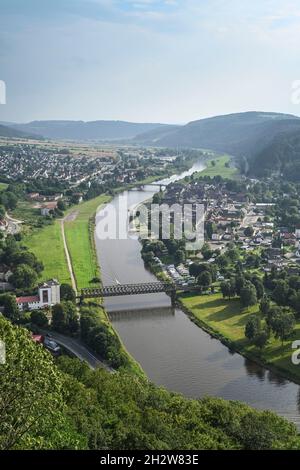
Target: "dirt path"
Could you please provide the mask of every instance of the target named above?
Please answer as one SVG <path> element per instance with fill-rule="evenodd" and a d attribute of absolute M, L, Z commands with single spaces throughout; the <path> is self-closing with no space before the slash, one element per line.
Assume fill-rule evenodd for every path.
<path fill-rule="evenodd" d="M 75 277 L 71 260 L 69 252 L 66 241 L 64 226 L 64 220 L 62 219 L 60 220 L 62 236 L 63 240 L 65 255 L 66 255 L 67 263 L 71 279 L 71 283 L 73 288 L 77 295 L 77 287 Z"/>

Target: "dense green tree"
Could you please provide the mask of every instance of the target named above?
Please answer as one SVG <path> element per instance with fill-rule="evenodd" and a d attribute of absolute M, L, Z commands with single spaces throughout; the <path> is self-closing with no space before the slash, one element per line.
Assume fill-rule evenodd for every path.
<path fill-rule="evenodd" d="M 68 324 L 67 313 L 62 304 L 57 304 L 53 306 L 52 311 L 52 325 L 53 329 L 57 331 L 62 333 L 66 333 Z"/>
<path fill-rule="evenodd" d="M 235 280 L 234 279 L 230 279 L 230 280 L 222 282 L 220 286 L 222 294 L 224 298 L 228 297 L 230 299 L 235 296 L 236 290 Z"/>
<path fill-rule="evenodd" d="M 260 278 L 256 277 L 253 277 L 251 280 L 252 284 L 255 286 L 257 297 L 259 300 L 263 298 L 264 294 L 264 287 L 263 283 Z"/>
<path fill-rule="evenodd" d="M 220 267 L 221 268 L 225 268 L 229 265 L 229 261 L 228 257 L 224 254 L 222 254 L 218 256 L 216 261 L 217 263 Z"/>
<path fill-rule="evenodd" d="M 10 278 L 10 282 L 17 288 L 23 289 L 27 289 L 35 286 L 37 282 L 37 274 L 35 270 L 28 265 L 24 264 L 20 264 L 15 270 L 13 274 Z"/>
<path fill-rule="evenodd" d="M 229 259 L 233 262 L 236 262 L 239 258 L 240 257 L 238 249 L 234 247 L 232 247 L 227 251 L 227 255 Z"/>
<path fill-rule="evenodd" d="M 143 257 L 144 262 L 148 264 L 152 262 L 153 262 L 154 256 L 155 256 L 153 252 L 154 251 L 148 251 L 150 252 L 143 253 L 142 257 Z"/>
<path fill-rule="evenodd" d="M 259 268 L 261 261 L 260 257 L 257 254 L 251 253 L 247 255 L 245 262 L 247 267 L 252 268 Z"/>
<path fill-rule="evenodd" d="M 66 283 L 62 283 L 60 287 L 60 294 L 61 300 L 64 300 L 74 302 L 76 301 L 76 295 L 74 290 L 71 285 Z"/>
<path fill-rule="evenodd" d="M 63 307 L 66 312 L 67 318 L 67 331 L 72 334 L 78 333 L 77 332 L 79 328 L 79 318 L 76 305 L 71 301 L 65 301 L 63 302 L 62 303 Z"/>
<path fill-rule="evenodd" d="M 283 280 L 279 279 L 281 280 L 276 281 L 275 287 L 272 293 L 272 297 L 275 302 L 279 305 L 287 305 L 288 303 L 289 286 L 287 282 L 288 281 Z"/>
<path fill-rule="evenodd" d="M 241 302 L 244 307 L 248 307 L 256 304 L 257 302 L 257 298 L 256 289 L 254 285 L 250 282 L 246 281 L 240 292 L 240 298 Z"/>
<path fill-rule="evenodd" d="M 241 290 L 244 286 L 246 282 L 246 281 L 245 277 L 241 274 L 242 275 L 236 275 L 235 280 L 236 291 L 237 295 L 240 295 L 241 291 Z"/>
<path fill-rule="evenodd" d="M 260 302 L 259 309 L 262 315 L 265 317 L 267 316 L 271 306 L 269 298 L 266 296 L 264 296 L 261 300 Z"/>
<path fill-rule="evenodd" d="M 59 199 L 57 203 L 57 207 L 61 212 L 62 210 L 62 212 L 66 210 L 66 206 L 64 201 L 61 199 L 60 200 Z"/>
<path fill-rule="evenodd" d="M 257 315 L 252 315 L 248 320 L 245 326 L 245 335 L 249 340 L 253 340 L 257 337 L 261 330 L 261 321 L 259 316 Z"/>
<path fill-rule="evenodd" d="M 48 320 L 47 316 L 43 310 L 35 310 L 31 312 L 31 317 L 30 315 L 31 322 L 38 326 L 42 328 L 45 328 L 48 324 Z"/>
<path fill-rule="evenodd" d="M 269 411 L 258 411 L 238 402 L 229 402 L 216 398 L 206 398 L 199 400 L 191 400 L 157 387 L 144 379 L 132 379 L 131 375 L 122 373 L 110 374 L 103 370 L 90 371 L 77 360 L 66 358 L 59 358 L 59 365 L 68 376 L 64 387 L 70 415 L 89 438 L 89 447 L 93 449 L 115 449 L 119 450 L 144 449 L 250 449 L 296 449 L 300 446 L 297 431 L 295 426 Z"/>
<path fill-rule="evenodd" d="M 291 288 L 297 291 L 298 290 L 300 290 L 300 276 L 297 275 L 293 275 L 288 278 L 288 282 L 290 287 Z"/>
<path fill-rule="evenodd" d="M 44 268 L 43 265 L 37 258 L 34 254 L 28 251 L 22 250 L 24 251 L 17 251 L 13 254 L 11 262 L 15 266 L 22 264 L 28 265 L 29 266 L 34 269 L 37 273 L 41 273 Z"/>
<path fill-rule="evenodd" d="M 201 251 L 202 257 L 203 255 L 204 260 L 208 260 L 209 259 L 212 257 L 213 251 L 212 251 L 207 243 L 205 243 L 202 248 Z"/>
<path fill-rule="evenodd" d="M 176 251 L 175 256 L 175 260 L 177 264 L 180 264 L 184 262 L 185 260 L 185 251 L 181 249 L 180 249 Z"/>
<path fill-rule="evenodd" d="M 268 331 L 267 330 L 263 330 L 259 332 L 258 332 L 254 338 L 254 343 L 258 348 L 262 350 L 265 346 L 267 344 L 269 337 Z"/>
<path fill-rule="evenodd" d="M 192 276 L 197 277 L 202 271 L 202 265 L 198 263 L 191 263 L 189 266 L 189 274 Z"/>
<path fill-rule="evenodd" d="M 0 295 L 0 304 L 4 309 L 3 313 L 5 317 L 9 319 L 13 322 L 19 321 L 20 317 L 20 312 L 18 306 L 16 302 L 16 298 L 15 296 L 11 294 L 6 293 Z"/>
<path fill-rule="evenodd" d="M 53 329 L 59 332 L 66 334 L 74 334 L 78 331 L 79 325 L 79 319 L 76 306 L 72 301 L 64 301 L 59 304 L 54 305 L 52 309 L 52 325 Z"/>
<path fill-rule="evenodd" d="M 103 359 L 107 360 L 112 367 L 117 368 L 123 366 L 128 362 L 127 358 L 122 349 L 121 344 L 118 338 L 111 330 L 107 324 L 102 319 L 99 307 L 88 305 L 83 305 L 80 310 L 80 321 L 81 339 L 93 350 L 100 355 Z"/>
<path fill-rule="evenodd" d="M 5 342 L 6 350 L 6 363 L 1 365 L 0 396 L 0 449 L 4 450 L 13 449 L 83 449 L 87 447 L 86 438 L 79 434 L 71 422 L 71 418 L 66 416 L 63 395 L 63 378 L 61 373 L 54 365 L 50 354 L 43 348 L 32 341 L 29 334 L 24 328 L 14 327 L 7 321 L 0 317 L 0 339 Z"/>
<path fill-rule="evenodd" d="M 204 272 L 200 273 L 197 279 L 197 282 L 200 287 L 206 289 L 211 285 L 212 281 L 212 277 L 209 271 L 202 271 Z"/>
<path fill-rule="evenodd" d="M 295 322 L 295 317 L 293 313 L 284 311 L 282 310 L 271 318 L 271 327 L 274 333 L 275 337 L 281 339 L 282 343 L 291 335 L 294 330 Z"/>
<path fill-rule="evenodd" d="M 0 200 L 2 205 L 8 210 L 13 210 L 17 207 L 18 199 L 16 195 L 13 192 L 9 191 L 5 191 L 0 194 Z"/>
<path fill-rule="evenodd" d="M 213 281 L 217 280 L 216 279 L 216 274 L 217 270 L 215 266 L 211 264 L 203 263 L 193 263 L 189 265 L 189 271 L 190 275 L 195 277 L 197 278 L 201 273 L 205 272 L 205 271 L 210 273 Z"/>
<path fill-rule="evenodd" d="M 165 243 L 167 247 L 168 251 L 168 252 L 170 255 L 174 255 L 176 252 L 178 248 L 178 244 L 176 240 L 172 239 L 168 239 L 170 240 L 165 240 Z"/>
<path fill-rule="evenodd" d="M 211 221 L 207 221 L 205 224 L 205 228 L 207 236 L 210 240 L 212 238 L 212 234 L 216 231 L 216 225 Z"/>
<path fill-rule="evenodd" d="M 290 301 L 291 306 L 293 307 L 296 312 L 297 317 L 299 317 L 300 315 L 300 291 L 296 292 L 291 296 Z"/>

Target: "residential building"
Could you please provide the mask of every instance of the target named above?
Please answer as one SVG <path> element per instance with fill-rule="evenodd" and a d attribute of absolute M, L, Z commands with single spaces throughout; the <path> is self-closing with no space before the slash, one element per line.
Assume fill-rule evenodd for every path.
<path fill-rule="evenodd" d="M 39 285 L 38 290 L 38 294 L 34 296 L 25 296 L 17 297 L 16 299 L 18 306 L 21 311 L 26 310 L 36 310 L 51 306 L 60 303 L 60 283 L 56 279 L 52 279 Z"/>

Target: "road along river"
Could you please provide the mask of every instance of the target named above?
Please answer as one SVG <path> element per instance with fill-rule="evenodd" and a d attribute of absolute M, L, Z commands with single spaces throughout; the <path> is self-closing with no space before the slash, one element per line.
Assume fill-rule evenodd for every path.
<path fill-rule="evenodd" d="M 233 354 L 219 341 L 212 338 L 198 327 L 179 309 L 170 309 L 170 298 L 165 294 L 148 294 L 139 296 L 129 296 L 106 299 L 105 304 L 112 322 L 127 349 L 140 364 L 150 379 L 158 385 L 162 385 L 170 390 L 180 392 L 189 397 L 201 397 L 205 395 L 211 395 L 233 400 L 240 400 L 260 409 L 273 409 L 279 414 L 290 419 L 300 426 L 300 387 L 244 358 L 237 353 Z M 104 285 L 123 283 L 153 282 L 157 279 L 145 268 L 140 254 L 141 246 L 138 240 L 131 238 L 124 240 L 101 240 L 96 237 L 96 246 Z M 127 196 L 129 208 L 148 199 L 158 190 L 154 187 L 146 186 L 144 191 L 125 191 L 121 196 Z M 198 162 L 188 171 L 161 181 L 166 184 L 181 178 L 196 171 L 201 171 L 204 167 L 203 162 Z M 108 211 L 119 211 L 119 194 L 113 200 L 108 207 Z M 97 214 L 96 224 L 104 224 L 103 219 Z"/>

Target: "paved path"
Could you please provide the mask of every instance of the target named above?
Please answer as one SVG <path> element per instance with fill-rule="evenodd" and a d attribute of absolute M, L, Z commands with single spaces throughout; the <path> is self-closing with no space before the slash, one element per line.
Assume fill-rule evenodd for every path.
<path fill-rule="evenodd" d="M 66 241 L 64 226 L 64 219 L 62 219 L 60 220 L 62 236 L 64 247 L 65 254 L 67 261 L 67 263 L 71 279 L 71 283 L 74 290 L 77 294 L 77 287 L 75 277 L 71 260 L 69 252 Z"/>
<path fill-rule="evenodd" d="M 19 233 L 21 230 L 21 225 L 23 222 L 19 220 L 15 219 L 11 217 L 6 213 L 6 218 L 5 216 L 8 225 L 7 228 L 7 233 L 13 235 Z"/>

